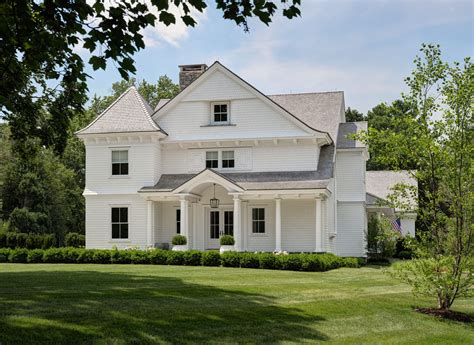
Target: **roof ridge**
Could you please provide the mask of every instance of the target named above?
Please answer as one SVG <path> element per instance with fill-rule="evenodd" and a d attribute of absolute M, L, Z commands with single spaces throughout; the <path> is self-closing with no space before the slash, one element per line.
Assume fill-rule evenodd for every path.
<path fill-rule="evenodd" d="M 142 108 L 142 109 L 145 113 L 145 117 L 151 126 L 159 131 L 161 131 L 161 129 L 153 120 L 150 115 L 150 113 L 146 107 L 145 103 L 146 101 L 140 94 L 135 86 L 130 87 L 135 91 L 134 94 Z M 151 106 L 147 103 L 150 109 L 151 111 Z"/>
<path fill-rule="evenodd" d="M 344 93 L 344 91 L 340 90 L 338 91 L 330 91 L 312 92 L 307 92 L 289 93 L 272 94 L 268 94 L 265 96 L 284 96 L 299 95 L 303 95 L 318 94 L 337 93 Z"/>
<path fill-rule="evenodd" d="M 125 91 L 115 100 L 101 113 L 88 125 L 85 127 L 75 132 L 75 134 L 78 134 L 84 131 L 89 128 L 95 123 L 108 112 L 111 108 L 131 90 L 136 88 L 133 86 L 131 86 Z"/>

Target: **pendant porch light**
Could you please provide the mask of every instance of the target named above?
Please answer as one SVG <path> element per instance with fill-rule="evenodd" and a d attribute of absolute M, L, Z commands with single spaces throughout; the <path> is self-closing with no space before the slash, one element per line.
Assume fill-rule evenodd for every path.
<path fill-rule="evenodd" d="M 214 197 L 210 199 L 210 207 L 213 208 L 218 208 L 219 206 L 219 198 L 218 200 L 215 196 L 215 188 L 216 184 L 214 182 Z"/>

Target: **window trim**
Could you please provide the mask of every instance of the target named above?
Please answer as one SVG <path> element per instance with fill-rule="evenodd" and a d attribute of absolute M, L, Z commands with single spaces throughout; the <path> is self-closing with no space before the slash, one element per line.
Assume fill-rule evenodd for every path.
<path fill-rule="evenodd" d="M 218 101 L 214 102 L 211 102 L 210 105 L 210 122 L 209 122 L 211 126 L 225 126 L 231 124 L 231 116 L 230 101 Z M 227 120 L 225 121 L 215 121 L 214 106 L 217 105 L 226 105 L 227 107 Z"/>
<path fill-rule="evenodd" d="M 220 169 L 220 157 L 221 155 L 219 150 L 206 150 L 205 153 L 205 165 L 206 169 Z M 216 157 L 217 163 L 217 167 L 207 167 L 207 161 L 208 163 L 207 154 L 209 153 L 217 153 L 217 159 Z M 212 160 L 208 160 L 211 161 L 215 161 L 213 158 Z"/>
<path fill-rule="evenodd" d="M 110 227 L 109 238 L 109 242 L 114 243 L 131 243 L 131 205 L 129 204 L 110 204 L 109 207 L 109 221 Z M 128 222 L 128 238 L 113 238 L 112 235 L 112 209 L 115 208 L 126 208 L 128 209 L 127 214 Z"/>
<path fill-rule="evenodd" d="M 110 178 L 117 179 L 131 178 L 130 177 L 130 152 L 129 147 L 112 147 L 114 148 L 110 148 L 110 174 Z M 127 174 L 119 174 L 117 175 L 113 174 L 113 163 L 114 165 L 113 158 L 113 152 L 119 152 L 122 151 L 126 151 L 127 153 L 127 166 L 128 164 L 127 170 Z"/>
<path fill-rule="evenodd" d="M 225 170 L 225 171 L 238 170 L 237 167 L 236 150 L 233 148 L 223 148 L 221 149 L 206 149 L 204 152 L 204 165 L 206 169 Z M 233 158 L 234 166 L 232 167 L 223 167 L 223 153 L 226 152 L 233 152 Z M 208 163 L 207 155 L 208 153 L 212 153 L 213 152 L 217 153 L 217 167 L 207 167 L 207 161 Z"/>
<path fill-rule="evenodd" d="M 250 216 L 249 218 L 250 224 L 249 228 L 250 236 L 259 237 L 265 237 L 269 236 L 268 228 L 269 224 L 268 214 L 268 208 L 264 205 L 251 205 L 250 207 L 249 205 L 250 211 Z M 260 233 L 260 232 L 257 233 L 253 232 L 253 225 L 254 221 L 253 216 L 253 209 L 263 209 L 264 211 L 264 217 L 263 221 L 264 223 L 265 231 Z"/>
<path fill-rule="evenodd" d="M 220 169 L 230 170 L 236 168 L 236 157 L 235 150 L 224 149 L 226 150 L 220 150 Z M 224 152 L 232 152 L 232 155 L 233 167 L 225 167 L 223 166 L 224 160 Z M 231 160 L 229 159 L 225 159 L 229 161 Z"/>

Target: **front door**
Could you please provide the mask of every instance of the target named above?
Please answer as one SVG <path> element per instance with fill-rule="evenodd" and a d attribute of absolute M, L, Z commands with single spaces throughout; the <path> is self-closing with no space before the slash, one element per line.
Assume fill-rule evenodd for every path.
<path fill-rule="evenodd" d="M 210 209 L 208 213 L 208 249 L 218 249 L 220 246 L 219 240 L 220 236 L 225 234 L 233 236 L 233 210 L 229 209 Z"/>

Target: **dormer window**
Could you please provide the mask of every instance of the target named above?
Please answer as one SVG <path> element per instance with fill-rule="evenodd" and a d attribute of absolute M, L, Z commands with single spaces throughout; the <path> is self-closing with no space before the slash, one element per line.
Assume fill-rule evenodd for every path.
<path fill-rule="evenodd" d="M 215 103 L 211 103 L 211 124 L 216 125 L 230 124 L 229 103 L 227 102 L 213 102 Z"/>

